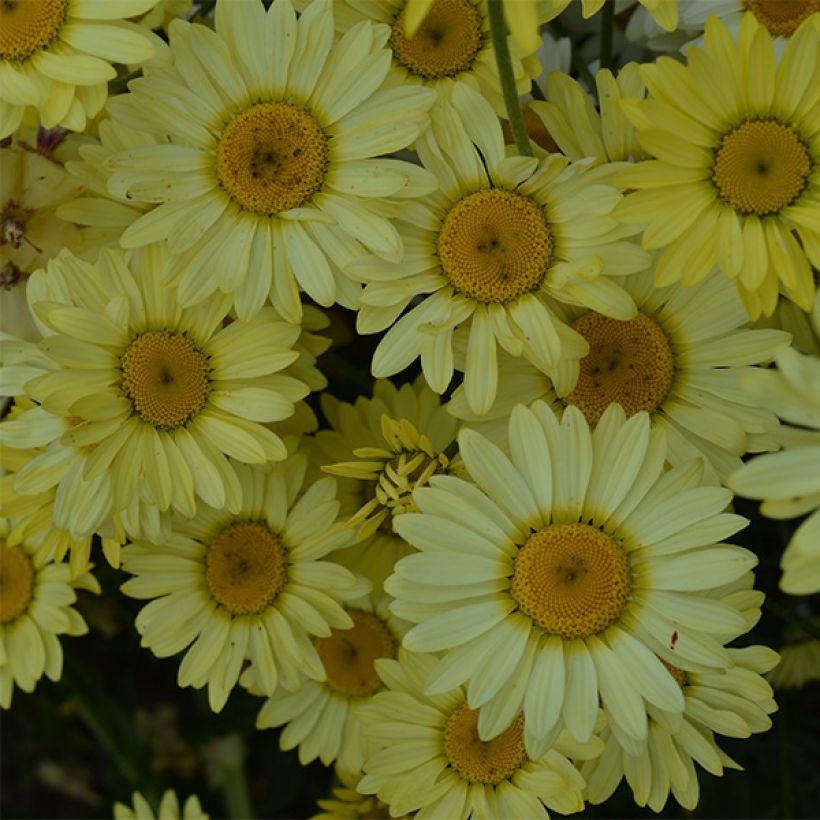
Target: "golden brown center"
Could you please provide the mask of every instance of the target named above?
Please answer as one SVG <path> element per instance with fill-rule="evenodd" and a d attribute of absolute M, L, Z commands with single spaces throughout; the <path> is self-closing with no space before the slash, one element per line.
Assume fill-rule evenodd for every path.
<path fill-rule="evenodd" d="M 506 303 L 539 287 L 549 264 L 552 248 L 552 237 L 542 209 L 528 197 L 502 189 L 486 189 L 467 196 L 450 209 L 444 218 L 437 242 L 438 252 L 443 271 L 457 291 L 485 303 Z"/>
<path fill-rule="evenodd" d="M 317 122 L 305 109 L 288 103 L 258 103 L 236 115 L 222 132 L 217 151 L 217 173 L 222 186 L 246 211 L 269 215 L 300 207 L 320 188 L 324 180 L 328 162 L 327 138 Z"/>
<path fill-rule="evenodd" d="M 721 197 L 743 215 L 755 213 L 760 216 L 774 214 L 794 202 L 806 186 L 812 165 L 808 150 L 792 128 L 775 119 L 747 121 L 725 135 L 716 154 L 712 174 L 712 179 Z"/>
<path fill-rule="evenodd" d="M 31 559 L 19 545 L 9 545 L 4 542 L 0 541 L 0 624 L 10 623 L 26 611 L 31 601 L 33 593 L 35 572 Z"/>
<path fill-rule="evenodd" d="M 532 534 L 520 550 L 515 561 L 511 593 L 521 610 L 546 632 L 568 639 L 583 638 L 596 634 L 617 620 L 630 594 L 631 578 L 627 555 L 615 541 L 601 531 L 586 524 L 574 523 L 550 525 Z"/>
<path fill-rule="evenodd" d="M 491 740 L 485 742 L 479 738 L 477 727 L 479 712 L 464 705 L 450 716 L 445 727 L 444 739 L 445 753 L 451 765 L 467 782 L 495 785 L 511 777 L 514 773 L 527 759 L 524 743 L 524 716 L 520 713 L 507 730 Z"/>
<path fill-rule="evenodd" d="M 477 8 L 467 0 L 433 0 L 432 6 L 413 37 L 407 37 L 404 24 L 405 12 L 400 13 L 393 24 L 390 42 L 396 60 L 412 74 L 428 80 L 454 76 L 471 68 L 475 57 L 482 45 L 482 20 Z"/>
<path fill-rule="evenodd" d="M 661 658 L 658 658 L 682 690 L 688 683 L 687 673 L 683 669 L 668 663 Z"/>
<path fill-rule="evenodd" d="M 652 412 L 664 401 L 671 387 L 674 374 L 674 358 L 667 336 L 653 320 L 640 312 L 633 320 L 621 321 L 609 318 L 595 312 L 591 312 L 576 320 L 572 327 L 589 342 L 589 353 L 581 360 L 579 378 L 574 390 L 565 397 L 566 404 L 576 406 L 583 412 L 590 424 L 595 424 L 610 404 L 620 403 L 629 417 L 640 410 Z"/>
<path fill-rule="evenodd" d="M 186 425 L 204 406 L 210 389 L 208 361 L 204 355 L 186 335 L 164 331 L 149 331 L 137 337 L 126 349 L 121 358 L 121 388 L 132 402 L 134 409 L 143 421 L 164 431 Z"/>
<path fill-rule="evenodd" d="M 22 61 L 53 43 L 57 37 L 60 29 L 65 21 L 69 2 L 65 0 L 0 0 L 0 59 L 15 61 Z"/>
<path fill-rule="evenodd" d="M 759 22 L 766 27 L 772 36 L 790 37 L 805 19 L 814 13 L 820 12 L 820 0 L 744 0 L 744 5 L 747 10 L 753 13 Z"/>
<path fill-rule="evenodd" d="M 257 522 L 236 522 L 223 529 L 213 541 L 207 554 L 207 567 L 206 578 L 213 598 L 230 612 L 235 615 L 260 613 L 267 608 L 285 586 L 287 579 L 287 553 L 279 536 L 271 532 L 264 524 Z"/>
<path fill-rule="evenodd" d="M 348 613 L 353 621 L 353 627 L 346 630 L 332 629 L 331 636 L 326 638 L 317 638 L 315 642 L 316 649 L 323 663 L 327 676 L 327 683 L 334 690 L 349 696 L 359 696 L 371 694 L 384 687 L 374 667 L 374 661 L 379 658 L 396 656 L 397 646 L 396 640 L 384 622 L 374 614 L 348 608 Z"/>

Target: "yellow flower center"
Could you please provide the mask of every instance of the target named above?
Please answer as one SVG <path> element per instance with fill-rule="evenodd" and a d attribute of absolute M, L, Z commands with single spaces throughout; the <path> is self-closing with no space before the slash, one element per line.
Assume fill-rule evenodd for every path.
<path fill-rule="evenodd" d="M 808 150 L 792 128 L 774 119 L 747 121 L 725 135 L 717 152 L 712 172 L 712 179 L 722 198 L 742 214 L 770 215 L 793 203 L 805 188 L 812 167 Z"/>
<path fill-rule="evenodd" d="M 658 658 L 682 690 L 688 683 L 687 673 L 682 669 L 667 662 L 660 658 Z"/>
<path fill-rule="evenodd" d="M 31 601 L 33 593 L 35 572 L 31 559 L 19 545 L 8 545 L 0 540 L 0 624 L 10 623 L 26 611 Z"/>
<path fill-rule="evenodd" d="M 744 5 L 770 33 L 773 36 L 790 37 L 804 20 L 812 14 L 820 11 L 820 0 L 744 0 Z"/>
<path fill-rule="evenodd" d="M 486 189 L 467 196 L 450 209 L 444 218 L 437 242 L 439 258 L 444 272 L 456 290 L 481 302 L 507 303 L 539 287 L 549 264 L 552 248 L 552 237 L 542 209 L 528 197 L 502 189 Z"/>
<path fill-rule="evenodd" d="M 432 6 L 418 29 L 412 37 L 407 37 L 404 24 L 405 12 L 400 13 L 393 24 L 390 42 L 396 60 L 412 74 L 428 80 L 452 77 L 471 68 L 475 57 L 482 45 L 482 20 L 476 7 L 467 0 L 433 0 Z"/>
<path fill-rule="evenodd" d="M 228 193 L 247 211 L 269 215 L 300 207 L 320 188 L 324 180 L 328 162 L 327 138 L 313 116 L 301 107 L 287 103 L 258 103 L 236 115 L 222 132 L 217 151 L 217 170 L 220 182 Z"/>
<path fill-rule="evenodd" d="M 347 696 L 360 696 L 372 694 L 384 687 L 374 667 L 374 660 L 385 657 L 392 658 L 396 655 L 397 646 L 395 638 L 382 620 L 374 614 L 348 608 L 348 613 L 353 621 L 353 627 L 346 630 L 332 629 L 331 637 L 315 639 L 315 646 L 325 668 L 328 685 L 334 690 Z"/>
<path fill-rule="evenodd" d="M 210 387 L 208 378 L 209 368 L 206 356 L 185 335 L 161 331 L 149 331 L 137 337 L 126 349 L 121 358 L 121 388 L 132 402 L 134 409 L 143 421 L 163 430 L 169 430 L 185 425 L 204 407 Z"/>
<path fill-rule="evenodd" d="M 256 522 L 235 522 L 223 529 L 213 541 L 207 554 L 206 579 L 213 598 L 234 615 L 257 614 L 266 609 L 285 586 L 287 579 L 287 553 L 279 536 L 271 532 L 266 525 Z"/>
<path fill-rule="evenodd" d="M 572 327 L 589 342 L 590 352 L 581 360 L 579 379 L 574 389 L 564 399 L 566 404 L 576 406 L 583 412 L 590 424 L 595 424 L 610 404 L 620 403 L 629 417 L 641 410 L 652 412 L 664 401 L 671 387 L 674 374 L 674 357 L 667 336 L 653 320 L 641 313 L 630 321 L 619 321 L 591 311 L 577 320 Z"/>
<path fill-rule="evenodd" d="M 68 0 L 0 0 L 0 58 L 12 61 L 22 61 L 53 43 L 57 37 L 59 31 L 65 21 L 68 7 Z"/>
<path fill-rule="evenodd" d="M 524 743 L 524 726 L 523 713 L 519 715 L 505 731 L 491 740 L 485 742 L 479 738 L 477 727 L 479 712 L 464 705 L 450 716 L 445 727 L 444 738 L 445 753 L 451 765 L 467 782 L 496 785 L 509 778 L 527 759 Z"/>
<path fill-rule="evenodd" d="M 631 591 L 631 580 L 628 557 L 621 547 L 606 534 L 588 524 L 574 523 L 550 525 L 532 534 L 520 550 L 515 561 L 511 593 L 521 610 L 546 632 L 568 639 L 583 638 L 596 634 L 618 619 Z"/>

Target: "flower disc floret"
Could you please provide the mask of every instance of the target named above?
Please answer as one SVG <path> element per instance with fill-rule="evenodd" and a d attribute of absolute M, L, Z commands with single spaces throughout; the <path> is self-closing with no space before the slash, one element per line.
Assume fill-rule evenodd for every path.
<path fill-rule="evenodd" d="M 469 195 L 455 204 L 444 217 L 436 245 L 443 271 L 457 291 L 485 303 L 507 303 L 528 292 L 538 289 L 549 266 L 552 248 L 551 234 L 542 209 L 531 198 L 503 189 L 487 189 Z"/>
<path fill-rule="evenodd" d="M 24 61 L 37 52 L 51 45 L 56 39 L 61 28 L 65 21 L 69 4 L 67 0 L 4 0 L 0 5 L 0 58 L 13 61 Z"/>
<path fill-rule="evenodd" d="M 743 4 L 769 32 L 774 37 L 789 37 L 794 34 L 802 22 L 813 14 L 820 12 L 820 0 L 743 0 Z"/>
<path fill-rule="evenodd" d="M 246 211 L 270 215 L 301 206 L 321 187 L 325 177 L 328 161 L 327 138 L 313 116 L 303 108 L 287 103 L 259 103 L 236 115 L 225 128 L 219 141 L 217 152 L 217 173 L 224 188 Z"/>
<path fill-rule="evenodd" d="M 32 599 L 34 583 L 34 567 L 31 560 L 24 550 L 19 545 L 10 545 L 0 540 L 0 624 L 6 624 L 14 621 L 26 611 Z"/>
<path fill-rule="evenodd" d="M 511 594 L 523 612 L 547 633 L 559 635 L 564 639 L 585 638 L 598 633 L 617 620 L 631 592 L 631 578 L 627 555 L 613 539 L 600 530 L 585 524 L 552 524 L 532 534 L 521 548 L 515 560 Z"/>
<path fill-rule="evenodd" d="M 233 522 L 221 531 L 214 539 L 208 551 L 206 578 L 211 594 L 216 601 L 234 615 L 259 613 L 266 609 L 287 583 L 287 553 L 279 536 L 274 533 L 262 522 Z"/>
<path fill-rule="evenodd" d="M 392 26 L 390 40 L 395 59 L 412 74 L 428 80 L 452 77 L 471 68 L 474 60 L 483 43 L 481 17 L 474 5 L 467 0 L 435 0 L 424 20 L 412 37 L 408 37 L 405 28 L 405 10 L 401 11 Z"/>
<path fill-rule="evenodd" d="M 795 201 L 805 188 L 812 168 L 811 158 L 807 149 L 794 129 L 774 119 L 746 121 L 724 136 L 716 153 L 712 174 L 712 179 L 722 198 L 742 214 L 754 213 L 763 216 L 775 214 Z"/>

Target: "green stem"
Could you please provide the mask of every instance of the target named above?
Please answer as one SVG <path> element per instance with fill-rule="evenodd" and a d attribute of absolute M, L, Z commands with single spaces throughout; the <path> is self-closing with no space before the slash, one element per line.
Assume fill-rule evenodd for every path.
<path fill-rule="evenodd" d="M 227 811 L 227 816 L 235 820 L 249 820 L 254 817 L 254 812 L 247 781 L 244 770 L 244 766 L 240 765 L 225 770 L 222 791 L 223 797 Z"/>
<path fill-rule="evenodd" d="M 612 59 L 614 28 L 614 21 L 615 7 L 614 0 L 606 0 L 601 12 L 600 23 L 600 69 L 610 69 L 612 66 Z"/>
<path fill-rule="evenodd" d="M 512 132 L 518 152 L 522 156 L 533 156 L 528 134 L 524 120 L 523 113 L 519 104 L 503 13 L 502 0 L 488 0 L 488 10 L 491 38 L 506 109 Z"/>

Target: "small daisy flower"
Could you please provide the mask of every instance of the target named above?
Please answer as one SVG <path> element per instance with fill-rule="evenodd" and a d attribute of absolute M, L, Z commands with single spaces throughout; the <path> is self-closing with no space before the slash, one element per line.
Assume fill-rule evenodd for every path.
<path fill-rule="evenodd" d="M 294 693 L 281 688 L 264 703 L 257 717 L 256 728 L 261 729 L 286 725 L 280 736 L 280 748 L 287 750 L 298 747 L 299 763 L 306 765 L 318 757 L 327 766 L 335 761 L 342 770 L 350 772 L 360 771 L 366 759 L 379 750 L 379 745 L 364 733 L 359 712 L 385 686 L 373 667 L 379 658 L 395 658 L 401 639 L 407 626 L 389 612 L 388 605 L 391 599 L 379 594 L 375 599 L 369 595 L 344 607 L 354 625 L 348 629 L 333 628 L 330 636 L 314 638 L 314 644 L 326 673 L 326 679 L 320 682 L 306 679 Z"/>
<path fill-rule="evenodd" d="M 789 336 L 780 330 L 746 330 L 747 316 L 733 284 L 721 276 L 687 287 L 653 288 L 651 272 L 623 279 L 621 285 L 633 298 L 639 310 L 634 319 L 619 322 L 594 311 L 567 310 L 566 321 L 588 342 L 589 352 L 579 361 L 562 362 L 552 380 L 526 362 L 505 363 L 499 381 L 500 401 L 485 418 L 471 412 L 463 391 L 456 391 L 448 410 L 502 444 L 506 418 L 514 405 L 544 398 L 559 414 L 564 406 L 577 406 L 593 426 L 611 403 L 621 404 L 628 417 L 641 410 L 650 413 L 652 424 L 666 431 L 669 462 L 675 466 L 696 457 L 705 460 L 707 481 L 718 482 L 740 467 L 744 453 L 779 449 L 777 416 L 745 393 L 740 380 L 771 360 L 779 348 L 787 346 Z"/>
<path fill-rule="evenodd" d="M 207 684 L 210 708 L 220 712 L 237 681 L 246 659 L 253 665 L 255 688 L 262 694 L 272 696 L 280 682 L 288 691 L 296 691 L 305 675 L 319 682 L 328 678 L 313 637 L 330 637 L 332 629 L 350 629 L 355 623 L 342 604 L 368 593 L 370 583 L 323 557 L 349 543 L 353 534 L 336 521 L 338 513 L 334 480 L 327 477 L 303 489 L 307 459 L 295 455 L 283 463 L 265 470 L 234 464 L 240 487 L 240 507 L 234 512 L 202 505 L 194 518 L 172 517 L 170 536 L 159 544 L 137 539 L 122 550 L 122 567 L 136 577 L 122 584 L 122 591 L 133 598 L 154 599 L 139 612 L 135 623 L 145 645 L 158 657 L 167 657 L 189 647 L 179 666 L 178 685 L 200 688 Z"/>
<path fill-rule="evenodd" d="M 602 746 L 596 737 L 584 745 L 562 736 L 538 755 L 530 756 L 525 746 L 525 717 L 518 713 L 507 730 L 487 741 L 479 735 L 479 710 L 469 707 L 463 687 L 433 697 L 424 692 L 424 681 L 436 662 L 432 656 L 418 655 L 401 650 L 397 660 L 378 660 L 375 667 L 389 689 L 375 696 L 372 703 L 362 710 L 370 734 L 384 747 L 365 763 L 365 775 L 356 787 L 361 793 L 378 795 L 390 808 L 391 817 L 418 811 L 418 817 L 435 816 L 463 820 L 471 816 L 549 818 L 548 808 L 566 815 L 583 809 L 583 779 L 567 757 L 582 759 L 598 755 Z"/>
<path fill-rule="evenodd" d="M 761 514 L 778 520 L 810 515 L 797 529 L 782 556 L 781 566 L 784 572 L 779 586 L 790 595 L 808 595 L 820 590 L 820 361 L 787 348 L 778 353 L 776 359 L 777 369 L 750 373 L 743 380 L 749 396 L 791 424 L 781 427 L 782 452 L 761 456 L 744 465 L 728 478 L 728 486 L 738 495 L 763 500 Z"/>
<path fill-rule="evenodd" d="M 460 453 L 473 484 L 456 477 L 437 477 L 414 495 L 421 512 L 397 517 L 396 530 L 420 551 L 401 559 L 385 585 L 395 614 L 416 624 L 402 642 L 412 652 L 446 652 L 428 683 L 429 693 L 445 692 L 466 682 L 468 706 L 481 709 L 479 735 L 487 741 L 508 728 L 514 715 L 522 709 L 532 737 L 544 738 L 561 725 L 582 742 L 592 735 L 600 696 L 605 714 L 638 742 L 646 737 L 648 709 L 655 707 L 674 713 L 683 712 L 684 699 L 658 658 L 686 669 L 724 668 L 732 664 L 715 633 L 746 628 L 745 618 L 730 605 L 704 597 L 702 592 L 740 579 L 758 562 L 752 553 L 735 545 L 714 543 L 744 527 L 744 518 L 724 512 L 732 495 L 721 487 L 701 486 L 702 467 L 697 460 L 665 472 L 666 448 L 663 432 L 651 429 L 648 414 L 641 412 L 627 420 L 619 405 L 609 406 L 592 434 L 581 411 L 568 406 L 561 420 L 541 401 L 515 408 L 510 419 L 510 458 L 476 432 L 463 429 L 459 436 Z"/>
<path fill-rule="evenodd" d="M 340 820 L 340 818 L 372 818 L 389 816 L 389 808 L 376 797 L 363 795 L 357 791 L 357 786 L 363 776 L 361 772 L 346 772 L 337 766 L 335 771 L 340 784 L 332 788 L 332 797 L 318 800 L 317 805 L 322 811 L 318 814 L 312 816 L 309 820 Z M 410 820 L 409 814 L 395 820 Z"/>
<path fill-rule="evenodd" d="M 60 680 L 64 658 L 58 636 L 64 634 L 76 636 L 88 632 L 84 619 L 72 606 L 76 600 L 76 588 L 100 593 L 99 585 L 87 567 L 73 579 L 67 564 L 54 564 L 53 558 L 40 548 L 39 538 L 21 537 L 14 529 L 14 522 L 0 517 L 0 657 L 0 708 L 10 708 L 15 685 L 26 692 L 32 692 L 43 675 L 54 681 Z"/>
<path fill-rule="evenodd" d="M 112 101 L 108 107 L 116 122 L 153 134 L 152 140 L 109 157 L 109 189 L 157 206 L 131 224 L 121 238 L 129 249 L 165 239 L 181 272 L 178 282 L 180 302 L 186 306 L 202 303 L 218 290 L 231 294 L 239 317 L 248 320 L 268 298 L 288 321 L 300 320 L 299 289 L 325 307 L 337 301 L 354 307 L 359 288 L 337 265 L 366 250 L 385 260 L 399 262 L 404 254 L 400 237 L 379 206 L 379 197 L 417 197 L 436 188 L 432 176 L 410 163 L 381 157 L 408 146 L 427 124 L 434 93 L 419 86 L 381 88 L 391 62 L 384 28 L 363 22 L 334 44 L 334 8 L 330 0 L 314 0 L 297 19 L 290 0 L 275 0 L 266 11 L 261 3 L 219 2 L 215 10 L 215 30 L 178 19 L 169 26 L 171 64 L 151 69 L 130 84 L 130 93 Z"/>
<path fill-rule="evenodd" d="M 440 179 L 441 189 L 411 210 L 396 209 L 408 253 L 400 266 L 386 266 L 377 259 L 365 259 L 349 268 L 368 283 L 362 294 L 356 329 L 365 334 L 389 329 L 373 354 L 372 373 L 379 378 L 400 372 L 419 356 L 427 383 L 439 394 L 447 388 L 453 376 L 453 332 L 461 323 L 470 327 L 464 382 L 466 397 L 475 413 L 487 413 L 496 394 L 498 346 L 515 356 L 523 355 L 545 372 L 553 372 L 561 359 L 579 359 L 588 349 L 582 337 L 558 319 L 551 303 L 555 300 L 585 305 L 618 319 L 632 319 L 636 308 L 631 298 L 611 279 L 645 269 L 650 258 L 627 238 L 634 230 L 621 230 L 611 214 L 622 192 L 608 181 L 614 166 L 573 163 L 557 154 L 542 159 L 506 157 L 500 125 L 487 103 L 468 87 L 458 86 L 452 96 L 461 118 L 444 106 L 436 110 L 432 127 L 415 144 L 422 163 Z"/>
<path fill-rule="evenodd" d="M 113 809 L 114 820 L 159 820 L 209 820 L 209 815 L 203 811 L 199 799 L 196 795 L 192 795 L 187 798 L 180 812 L 179 799 L 173 790 L 169 789 L 164 792 L 156 814 L 141 793 L 137 791 L 133 792 L 132 797 L 133 808 L 122 803 L 118 802 L 114 804 Z"/>
<path fill-rule="evenodd" d="M 678 25 L 679 15 L 678 0 L 637 0 L 647 10 L 657 24 L 666 31 L 670 32 L 675 30 Z M 546 21 L 552 20 L 564 11 L 570 4 L 571 0 L 546 0 L 547 10 L 542 19 Z M 600 11 L 604 4 L 605 0 L 581 0 L 583 18 L 587 19 Z"/>
<path fill-rule="evenodd" d="M 717 266 L 735 282 L 751 319 L 772 313 L 778 301 L 779 285 L 798 306 L 810 310 L 815 288 L 811 266 L 820 266 L 820 225 L 816 222 L 820 197 L 820 129 L 812 112 L 817 108 L 812 75 L 820 54 L 820 41 L 812 21 L 806 21 L 789 41 L 777 65 L 771 34 L 750 14 L 744 16 L 736 43 L 723 22 L 713 16 L 707 21 L 704 48 L 689 49 L 686 66 L 664 56 L 640 69 L 651 97 L 623 103 L 624 111 L 636 127 L 640 143 L 655 159 L 633 165 L 615 178 L 633 190 L 616 209 L 616 216 L 630 224 L 645 225 L 642 242 L 645 249 L 664 249 L 656 267 L 656 283 L 661 286 L 682 280 L 691 284 L 709 276 Z"/>
<path fill-rule="evenodd" d="M 141 63 L 153 56 L 155 37 L 138 26 L 122 19 L 149 11 L 158 0 L 108 0 L 103 4 L 90 0 L 7 0 L 0 5 L 0 83 L 3 92 L 0 101 L 0 139 L 12 134 L 20 125 L 27 106 L 34 106 L 45 128 L 60 126 L 77 131 L 84 130 L 87 121 L 98 114 L 107 99 L 107 82 L 117 75 L 112 63 Z"/>
<path fill-rule="evenodd" d="M 769 682 L 777 689 L 795 689 L 800 688 L 811 682 L 820 680 L 820 640 L 812 637 L 807 640 L 798 640 L 784 644 L 779 648 L 780 662 L 766 675 Z M 817 619 L 813 622 L 817 625 Z"/>

